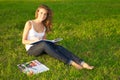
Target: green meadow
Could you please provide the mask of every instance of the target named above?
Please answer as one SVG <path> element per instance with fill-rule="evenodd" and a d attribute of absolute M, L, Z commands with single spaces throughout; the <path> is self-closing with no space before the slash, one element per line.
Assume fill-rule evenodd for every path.
<path fill-rule="evenodd" d="M 7 0 L 0 0 L 0 80 L 120 80 L 120 0 L 29 0 Z M 96 67 L 92 70 L 88 70 L 84 69 L 80 70 L 77 70 L 73 67 L 65 64 L 47 55 L 43 55 L 38 57 L 30 56 L 28 56 L 25 50 L 24 46 L 21 42 L 23 29 L 26 22 L 28 20 L 34 19 L 35 9 L 41 4 L 45 4 L 49 6 L 53 11 L 53 27 L 52 32 L 47 35 L 47 38 L 50 39 L 58 38 L 59 37 L 65 39 L 58 43 L 59 44 L 63 46 L 78 56 L 91 65 L 95 66 Z M 36 75 L 30 76 L 28 76 L 20 71 L 17 66 L 17 64 L 24 63 L 36 59 L 50 68 L 50 70 Z"/>

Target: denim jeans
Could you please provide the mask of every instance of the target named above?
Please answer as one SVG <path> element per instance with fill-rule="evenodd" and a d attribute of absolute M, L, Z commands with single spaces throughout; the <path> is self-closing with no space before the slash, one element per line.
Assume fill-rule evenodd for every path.
<path fill-rule="evenodd" d="M 55 43 L 45 41 L 41 41 L 41 42 L 34 45 L 28 50 L 28 54 L 31 55 L 38 56 L 44 53 L 44 52 L 53 57 L 61 61 L 62 61 L 67 64 L 70 64 L 71 61 L 75 61 L 76 63 L 80 64 L 83 60 L 78 57 L 63 47 L 59 45 L 53 44 Z"/>

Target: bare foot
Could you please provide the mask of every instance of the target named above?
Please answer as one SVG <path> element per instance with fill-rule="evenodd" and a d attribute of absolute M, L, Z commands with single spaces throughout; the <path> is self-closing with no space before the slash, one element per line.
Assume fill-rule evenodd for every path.
<path fill-rule="evenodd" d="M 71 63 L 72 67 L 73 66 L 77 69 L 82 69 L 83 67 L 75 62 L 73 60 Z"/>
<path fill-rule="evenodd" d="M 91 66 L 84 62 L 82 65 L 84 69 L 85 68 L 91 70 L 95 67 L 93 66 Z"/>

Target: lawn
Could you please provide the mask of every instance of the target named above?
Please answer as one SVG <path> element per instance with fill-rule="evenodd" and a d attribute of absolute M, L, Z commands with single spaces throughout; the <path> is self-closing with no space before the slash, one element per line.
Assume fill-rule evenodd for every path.
<path fill-rule="evenodd" d="M 9 1 L 1 0 L 0 3 L 0 80 L 119 80 L 120 78 L 120 23 L 120 0 L 115 0 L 117 1 L 111 0 L 73 0 L 35 0 L 37 1 L 31 0 L 7 0 Z M 43 55 L 39 57 L 29 56 L 28 56 L 26 52 L 23 44 L 21 43 L 22 33 L 24 26 L 27 20 L 34 19 L 34 13 L 36 9 L 40 4 L 45 4 L 49 6 L 53 11 L 54 12 L 53 23 L 53 27 L 52 32 L 47 35 L 48 39 L 52 39 L 60 37 L 64 39 L 64 40 L 59 43 L 58 44 L 62 45 L 76 55 L 83 59 L 88 63 L 95 66 L 94 70 L 88 70 L 84 69 L 80 70 L 77 70 L 73 67 L 65 64 L 47 55 Z M 50 70 L 46 72 L 31 76 L 27 76 L 26 74 L 20 72 L 17 66 L 17 64 L 24 63 L 36 59 L 44 64 L 50 68 Z"/>

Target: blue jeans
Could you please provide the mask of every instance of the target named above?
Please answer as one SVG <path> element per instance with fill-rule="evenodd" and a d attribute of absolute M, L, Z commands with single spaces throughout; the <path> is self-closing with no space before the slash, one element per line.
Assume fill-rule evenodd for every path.
<path fill-rule="evenodd" d="M 28 54 L 31 55 L 38 56 L 44 53 L 44 52 L 53 57 L 61 61 L 62 61 L 67 64 L 70 64 L 70 61 L 74 61 L 79 64 L 81 64 L 81 63 L 83 60 L 78 57 L 63 47 L 59 45 L 54 44 L 54 43 L 43 41 L 41 41 L 41 42 L 34 45 L 28 50 Z"/>

